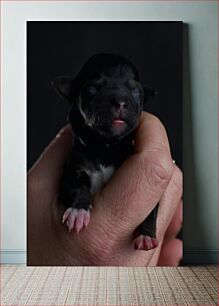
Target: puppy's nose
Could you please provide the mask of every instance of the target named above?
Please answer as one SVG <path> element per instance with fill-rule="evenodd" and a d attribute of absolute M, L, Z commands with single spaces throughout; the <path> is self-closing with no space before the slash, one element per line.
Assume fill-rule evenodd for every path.
<path fill-rule="evenodd" d="M 115 105 L 114 103 L 117 112 L 121 112 L 122 111 L 127 107 L 127 103 L 122 101 L 117 101 L 119 102 L 115 102 Z"/>

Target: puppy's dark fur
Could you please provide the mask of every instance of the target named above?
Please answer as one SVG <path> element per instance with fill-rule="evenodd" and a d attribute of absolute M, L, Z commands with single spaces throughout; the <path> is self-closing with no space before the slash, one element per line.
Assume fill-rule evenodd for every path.
<path fill-rule="evenodd" d="M 74 230 L 78 232 L 82 229 L 87 226 L 90 220 L 90 208 L 92 204 L 91 198 L 93 194 L 102 188 L 125 159 L 129 157 L 133 152 L 133 133 L 139 122 L 140 115 L 143 109 L 144 104 L 153 93 L 153 91 L 143 87 L 139 80 L 138 72 L 132 63 L 122 56 L 111 54 L 98 54 L 89 59 L 84 65 L 76 77 L 62 77 L 56 78 L 53 84 L 60 95 L 68 100 L 71 104 L 71 109 L 69 115 L 69 120 L 75 134 L 73 148 L 65 164 L 63 175 L 60 186 L 60 199 L 66 208 L 62 221 L 67 223 L 69 231 Z M 157 206 L 137 230 L 137 236 L 134 244 L 136 249 L 141 249 L 148 250 L 157 246 L 156 233 L 156 224 Z"/>

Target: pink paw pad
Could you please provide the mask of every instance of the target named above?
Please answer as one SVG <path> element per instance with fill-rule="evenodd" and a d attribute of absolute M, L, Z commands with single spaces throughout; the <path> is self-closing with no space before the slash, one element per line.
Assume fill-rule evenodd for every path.
<path fill-rule="evenodd" d="M 145 235 L 139 235 L 134 241 L 134 248 L 137 250 L 145 250 L 147 251 L 156 248 L 158 246 L 158 242 L 156 238 Z"/>
<path fill-rule="evenodd" d="M 88 210 L 82 209 L 78 209 L 70 207 L 65 212 L 63 216 L 62 223 L 64 223 L 66 222 L 69 232 L 70 232 L 73 230 L 79 233 L 82 229 L 87 227 L 90 221 L 90 211 Z"/>

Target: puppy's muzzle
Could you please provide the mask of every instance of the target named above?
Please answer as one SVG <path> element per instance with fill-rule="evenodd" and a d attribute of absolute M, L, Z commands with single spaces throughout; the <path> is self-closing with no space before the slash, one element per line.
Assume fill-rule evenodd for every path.
<path fill-rule="evenodd" d="M 112 102 L 113 107 L 114 105 L 115 111 L 116 113 L 120 115 L 122 115 L 125 111 L 127 108 L 127 102 L 123 102 L 124 98 L 122 101 L 116 101 Z"/>

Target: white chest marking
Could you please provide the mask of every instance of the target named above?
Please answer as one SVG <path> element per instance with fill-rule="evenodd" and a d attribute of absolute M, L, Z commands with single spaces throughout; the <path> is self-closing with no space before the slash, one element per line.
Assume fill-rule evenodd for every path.
<path fill-rule="evenodd" d="M 106 167 L 102 165 L 100 165 L 100 170 L 96 171 L 86 171 L 90 178 L 91 182 L 91 186 L 90 191 L 92 194 L 100 190 L 109 180 L 112 176 L 115 170 L 113 166 L 110 166 Z"/>

